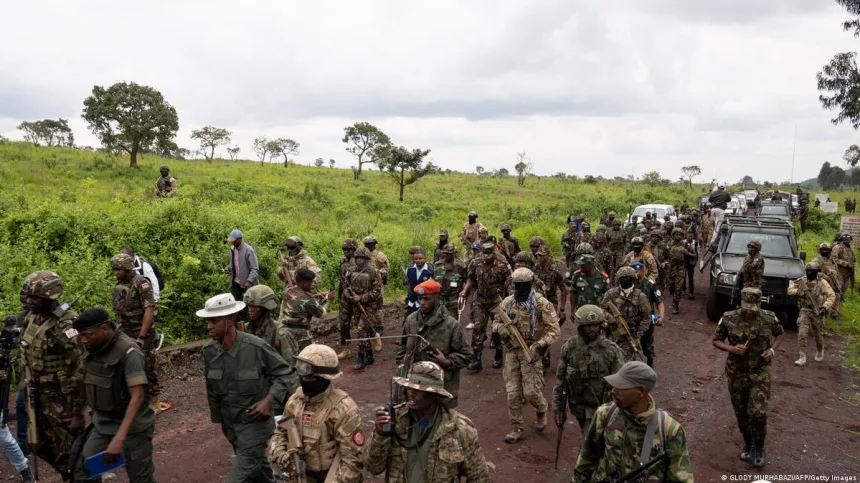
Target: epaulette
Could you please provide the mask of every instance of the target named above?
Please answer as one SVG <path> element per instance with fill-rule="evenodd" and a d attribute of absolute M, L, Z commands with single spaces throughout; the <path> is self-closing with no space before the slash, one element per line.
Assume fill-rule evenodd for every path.
<path fill-rule="evenodd" d="M 602 275 L 608 279 L 609 277 L 609 276 L 606 272 L 601 270 L 600 272 Z"/>

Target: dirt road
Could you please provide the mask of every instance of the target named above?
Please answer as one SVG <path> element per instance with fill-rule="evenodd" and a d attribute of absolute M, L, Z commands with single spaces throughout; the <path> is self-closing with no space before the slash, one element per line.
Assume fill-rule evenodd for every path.
<path fill-rule="evenodd" d="M 697 481 L 725 481 L 720 475 L 782 474 L 860 476 L 860 423 L 858 419 L 858 388 L 852 382 L 852 373 L 839 365 L 839 339 L 829 338 L 825 361 L 800 368 L 793 365 L 796 355 L 796 333 L 788 332 L 775 360 L 767 444 L 769 463 L 765 471 L 757 471 L 737 458 L 741 441 L 730 403 L 723 373 L 725 354 L 710 346 L 715 324 L 707 321 L 704 309 L 707 280 L 698 278 L 696 301 L 682 300 L 680 316 L 669 316 L 665 326 L 658 329 L 656 340 L 658 355 L 655 366 L 660 380 L 653 394 L 658 404 L 674 416 L 685 429 Z M 580 431 L 574 419 L 566 427 L 558 471 L 553 471 L 556 428 L 551 424 L 543 435 L 528 429 L 526 438 L 514 446 L 503 443 L 503 436 L 510 430 L 501 371 L 489 368 L 490 353 L 483 354 L 487 369 L 476 375 L 463 374 L 459 410 L 471 418 L 478 429 L 482 448 L 488 462 L 493 465 L 492 481 L 569 482 L 580 441 Z M 165 396 L 176 408 L 159 416 L 155 441 L 158 481 L 163 482 L 205 482 L 223 480 L 231 464 L 231 449 L 217 426 L 209 422 L 199 356 L 181 367 L 169 368 L 174 377 L 166 385 Z M 350 362 L 336 385 L 348 391 L 360 406 L 365 422 L 365 435 L 370 433 L 372 409 L 386 401 L 394 360 L 394 345 L 388 343 L 373 367 L 359 374 L 352 372 Z M 570 321 L 561 328 L 564 340 L 574 333 Z M 0 474 L 8 476 L 12 472 L 5 460 L 0 462 Z M 548 376 L 543 392 L 550 397 L 553 376 Z M 388 320 L 388 334 L 395 333 L 399 320 Z M 552 354 L 553 372 L 561 343 L 555 343 Z M 534 413 L 527 408 L 527 425 L 534 426 Z M 116 481 L 126 481 L 123 473 Z"/>

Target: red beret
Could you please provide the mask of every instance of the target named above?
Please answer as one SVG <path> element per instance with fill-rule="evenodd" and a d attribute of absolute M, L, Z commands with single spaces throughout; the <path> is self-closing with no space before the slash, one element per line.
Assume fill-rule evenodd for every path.
<path fill-rule="evenodd" d="M 440 292 L 441 286 L 439 283 L 432 279 L 424 282 L 416 286 L 413 290 L 416 293 L 420 295 L 429 294 L 437 294 Z"/>

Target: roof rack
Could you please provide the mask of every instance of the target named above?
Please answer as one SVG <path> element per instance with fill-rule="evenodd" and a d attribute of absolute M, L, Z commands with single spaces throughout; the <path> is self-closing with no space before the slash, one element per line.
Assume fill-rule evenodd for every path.
<path fill-rule="evenodd" d="M 770 217 L 764 216 L 752 217 L 736 215 L 729 215 L 725 217 L 728 224 L 742 226 L 756 226 L 762 228 L 784 228 L 793 229 L 793 225 L 787 221 L 776 217 Z"/>

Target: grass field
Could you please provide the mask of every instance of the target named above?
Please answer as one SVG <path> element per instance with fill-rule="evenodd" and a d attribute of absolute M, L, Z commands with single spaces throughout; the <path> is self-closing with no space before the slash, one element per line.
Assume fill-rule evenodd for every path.
<path fill-rule="evenodd" d="M 470 210 L 478 211 L 480 220 L 496 235 L 500 224 L 510 223 L 524 246 L 532 235 L 544 236 L 556 256 L 560 254 L 559 242 L 568 212 L 584 212 L 594 221 L 604 206 L 623 215 L 638 204 L 660 202 L 679 204 L 685 199 L 692 205 L 707 185 L 650 187 L 641 183 L 602 181 L 590 185 L 581 180 L 529 177 L 524 186 L 518 186 L 516 177 L 497 178 L 457 173 L 431 175 L 406 188 L 405 201 L 397 202 L 397 185 L 384 173 L 369 170 L 356 182 L 350 170 L 269 164 L 246 161 L 177 161 L 146 155 L 136 170 L 128 167 L 127 158 L 65 148 L 44 148 L 18 142 L 0 143 L 0 176 L 6 187 L 0 194 L 0 310 L 5 313 L 17 312 L 20 283 L 26 275 L 39 268 L 52 268 L 65 279 L 68 299 L 90 286 L 80 306 L 107 305 L 114 280 L 107 261 L 125 244 L 158 263 L 167 281 L 160 306 L 167 320 L 164 328 L 171 343 L 205 334 L 203 324 L 192 315 L 209 296 L 229 289 L 229 280 L 221 271 L 227 263 L 226 236 L 233 227 L 241 229 L 260 257 L 261 280 L 279 291 L 276 252 L 285 237 L 299 234 L 312 257 L 323 267 L 327 282 L 336 277 L 342 238 L 374 234 L 392 263 L 392 278 L 386 288 L 389 300 L 405 294 L 397 266 L 407 264 L 407 249 L 415 244 L 431 249 L 441 228 L 448 228 L 454 240 Z M 179 185 L 179 197 L 160 201 L 151 195 L 160 164 L 168 164 Z M 835 232 L 836 217 L 818 217 L 813 222 L 819 232 L 802 237 L 801 241 L 808 249 Z M 841 329 L 858 334 L 856 295 Z M 831 193 L 834 201 L 846 198 L 846 193 Z"/>

